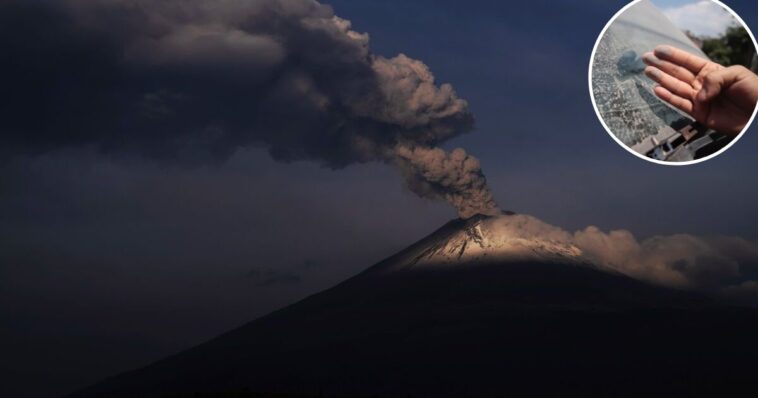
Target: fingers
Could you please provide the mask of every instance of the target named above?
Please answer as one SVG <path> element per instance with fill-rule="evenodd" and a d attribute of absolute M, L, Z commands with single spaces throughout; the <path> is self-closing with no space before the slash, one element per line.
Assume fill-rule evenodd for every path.
<path fill-rule="evenodd" d="M 671 46 L 663 45 L 655 48 L 654 55 L 660 59 L 682 67 L 686 69 L 695 75 L 697 75 L 710 61 L 707 60 Z"/>
<path fill-rule="evenodd" d="M 696 77 L 692 72 L 685 68 L 667 61 L 662 60 L 656 57 L 651 51 L 642 55 L 642 59 L 647 65 L 655 67 L 672 76 L 691 85 L 694 81 Z"/>
<path fill-rule="evenodd" d="M 661 99 L 669 103 L 675 107 L 689 114 L 692 114 L 694 109 L 692 101 L 688 99 L 684 98 L 673 93 L 667 89 L 661 86 L 656 86 L 654 89 L 654 93 Z"/>
<path fill-rule="evenodd" d="M 649 66 L 645 68 L 645 74 L 661 86 L 677 96 L 688 98 L 694 98 L 696 92 L 691 85 L 668 74 L 653 66 Z"/>

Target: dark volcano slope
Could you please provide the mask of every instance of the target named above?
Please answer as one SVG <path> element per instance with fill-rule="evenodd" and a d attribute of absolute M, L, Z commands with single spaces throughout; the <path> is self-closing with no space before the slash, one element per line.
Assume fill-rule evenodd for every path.
<path fill-rule="evenodd" d="M 589 267 L 539 263 L 512 263 L 454 267 L 387 273 L 367 272 L 335 287 L 252 322 L 197 347 L 138 370 L 114 377 L 71 396 L 76 397 L 149 397 L 172 393 L 232 391 L 243 389 L 261 393 L 312 394 L 322 396 L 430 397 L 443 396 L 574 395 L 595 394 L 647 396 L 721 395 L 758 387 L 758 311 L 726 306 L 694 294 L 651 286 L 621 275 L 603 272 Z"/>

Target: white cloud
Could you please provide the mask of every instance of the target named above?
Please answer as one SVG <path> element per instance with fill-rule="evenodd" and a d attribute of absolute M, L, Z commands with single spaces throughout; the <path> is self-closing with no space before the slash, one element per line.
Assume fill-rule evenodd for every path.
<path fill-rule="evenodd" d="M 662 10 L 665 15 L 678 27 L 683 30 L 688 30 L 699 36 L 714 37 L 724 33 L 727 28 L 738 23 L 728 11 L 718 4 L 709 0 L 703 0 L 696 2 L 674 7 L 667 7 Z"/>

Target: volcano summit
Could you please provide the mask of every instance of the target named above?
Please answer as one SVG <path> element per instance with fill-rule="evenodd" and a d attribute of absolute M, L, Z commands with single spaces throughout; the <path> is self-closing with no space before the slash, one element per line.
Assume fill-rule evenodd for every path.
<path fill-rule="evenodd" d="M 580 248 L 538 229 L 530 216 L 507 214 L 451 221 L 427 237 L 339 285 L 256 320 L 191 349 L 142 368 L 105 380 L 71 397 L 145 397 L 202 392 L 248 391 L 259 395 L 296 396 L 402 397 L 543 395 L 684 396 L 732 393 L 758 387 L 754 361 L 758 354 L 758 310 L 728 305 L 700 294 L 653 285 L 638 280 L 590 260 Z"/>

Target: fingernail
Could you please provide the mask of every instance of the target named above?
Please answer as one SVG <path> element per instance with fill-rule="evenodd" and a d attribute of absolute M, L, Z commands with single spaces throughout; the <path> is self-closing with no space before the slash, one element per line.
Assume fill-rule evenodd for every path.
<path fill-rule="evenodd" d="M 672 50 L 671 47 L 667 46 L 659 46 L 655 48 L 655 53 L 661 55 L 667 56 L 672 54 Z"/>
<path fill-rule="evenodd" d="M 656 78 L 656 79 L 660 77 L 661 75 L 661 73 L 658 69 L 654 68 L 649 68 L 645 70 L 649 77 Z"/>
<path fill-rule="evenodd" d="M 646 53 L 643 57 L 644 60 L 650 64 L 658 65 L 660 62 L 661 61 L 657 58 L 651 53 Z"/>

